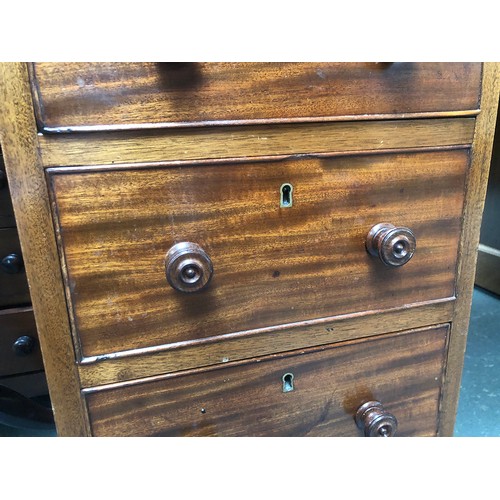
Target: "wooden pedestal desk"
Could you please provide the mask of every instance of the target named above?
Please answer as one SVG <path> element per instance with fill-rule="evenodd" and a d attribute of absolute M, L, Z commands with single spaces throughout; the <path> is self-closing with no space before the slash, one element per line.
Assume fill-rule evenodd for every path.
<path fill-rule="evenodd" d="M 491 63 L 7 63 L 1 65 L 0 90 L 2 145 L 57 427 L 59 435 L 136 436 L 445 436 L 453 433 L 468 324 L 479 232 L 499 97 L 499 65 Z"/>

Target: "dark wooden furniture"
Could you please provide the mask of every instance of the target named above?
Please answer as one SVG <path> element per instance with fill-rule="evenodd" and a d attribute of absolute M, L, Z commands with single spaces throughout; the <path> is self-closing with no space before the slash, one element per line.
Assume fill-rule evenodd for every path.
<path fill-rule="evenodd" d="M 54 63 L 1 65 L 0 101 L 4 108 L 2 140 L 20 234 L 59 435 L 172 436 L 445 436 L 453 433 L 467 331 L 480 224 L 497 110 L 500 68 L 497 64 L 465 63 Z"/>
<path fill-rule="evenodd" d="M 34 316 L 31 306 L 31 300 L 17 228 L 1 148 L 0 151 L 0 387 L 7 388 L 10 394 L 14 391 L 27 398 L 48 395 L 48 389 L 45 377 L 43 363 Z M 8 410 L 3 408 L 0 401 L 0 413 Z"/>

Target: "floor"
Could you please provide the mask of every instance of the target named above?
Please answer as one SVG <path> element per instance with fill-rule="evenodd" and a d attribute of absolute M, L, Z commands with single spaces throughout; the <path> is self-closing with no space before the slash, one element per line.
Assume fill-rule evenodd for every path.
<path fill-rule="evenodd" d="M 474 292 L 469 331 L 459 403 L 455 428 L 455 436 L 464 437 L 500 437 L 500 297 L 489 293 L 477 287 Z"/>
<path fill-rule="evenodd" d="M 15 436 L 22 437 L 54 437 L 57 435 L 55 429 L 56 428 L 30 429 L 26 429 L 1 425 L 0 423 L 0 437 L 11 437 Z M 50 407 L 50 400 L 48 396 L 43 396 L 35 399 L 35 401 L 39 404 Z"/>
<path fill-rule="evenodd" d="M 455 429 L 455 437 L 496 437 L 500 435 L 500 297 L 491 294 L 477 287 L 474 291 L 468 340 L 465 358 L 460 397 Z M 20 429 L 0 425 L 0 436 L 17 436 L 48 437 L 56 435 L 55 430 L 33 430 Z"/>

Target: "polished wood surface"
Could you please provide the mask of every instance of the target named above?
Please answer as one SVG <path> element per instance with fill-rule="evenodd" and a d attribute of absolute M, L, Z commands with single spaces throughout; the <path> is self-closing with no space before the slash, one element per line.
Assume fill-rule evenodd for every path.
<path fill-rule="evenodd" d="M 200 129 L 93 133 L 89 134 L 42 135 L 38 138 L 40 152 L 44 166 L 87 166 L 92 165 L 115 166 L 122 163 L 140 164 L 147 162 L 184 161 L 196 159 L 226 159 L 264 156 L 330 153 L 342 155 L 358 152 L 370 152 L 414 148 L 444 148 L 472 144 L 475 118 L 446 118 L 438 120 L 421 119 L 417 120 L 391 120 L 360 122 L 312 123 L 289 125 L 270 125 L 255 127 L 204 128 Z"/>
<path fill-rule="evenodd" d="M 239 78 L 255 64 L 207 63 L 196 67 L 207 71 L 196 88 L 171 87 L 171 74 L 188 76 L 190 69 L 146 63 L 40 63 L 34 67 L 38 82 L 28 81 L 29 64 L 0 64 L 0 131 L 32 296 L 59 435 L 153 435 L 157 434 L 286 435 L 361 435 L 353 417 L 363 401 L 378 401 L 399 420 L 401 435 L 452 435 L 469 317 L 477 241 L 498 98 L 499 65 L 494 63 L 401 63 L 373 65 L 367 77 L 366 63 L 334 64 L 323 75 L 308 73 L 317 63 L 275 65 L 305 77 L 267 80 L 264 74 L 274 63 L 261 65 L 261 78 Z M 188 307 L 166 281 L 165 256 L 169 248 L 182 240 L 199 244 L 214 263 L 214 276 L 205 291 L 188 295 Z M 387 269 L 363 248 L 368 230 L 380 222 L 409 228 L 416 235 L 416 254 L 401 268 Z M 284 367 L 290 359 L 304 372 L 294 379 L 294 390 L 284 393 L 281 370 L 276 398 L 272 366 Z M 280 186 L 293 185 L 293 206 L 280 206 Z M 334 396 L 323 383 L 336 371 Z M 78 79 L 91 66 L 95 79 Z M 219 406 L 191 407 L 204 399 Z M 305 379 L 310 391 L 298 391 Z M 283 396 L 298 398 L 283 404 Z"/>
<path fill-rule="evenodd" d="M 27 274 L 31 289 L 31 299 L 37 325 L 45 370 L 49 384 L 51 402 L 55 409 L 55 419 L 59 436 L 88 435 L 86 416 L 81 399 L 74 349 L 69 326 L 67 308 L 58 257 L 46 184 L 38 150 L 37 134 L 26 64 L 22 63 L 0 63 L 0 101 L 2 109 L 0 116 L 0 137 L 13 203 Z"/>
<path fill-rule="evenodd" d="M 6 272 L 0 265 L 0 307 L 7 307 L 29 305 L 31 301 L 27 279 L 23 264 L 20 263 L 18 272 Z M 21 263 L 22 263 L 22 253 L 18 235 L 16 228 L 5 228 L 0 230 L 0 261 L 10 255 L 16 255 Z"/>
<path fill-rule="evenodd" d="M 40 127 L 46 130 L 67 131 L 89 128 L 153 126 L 200 125 L 217 122 L 225 124 L 234 123 L 299 120 L 307 121 L 339 117 L 404 114 L 476 110 L 478 106 L 481 71 L 481 63 L 310 63 L 186 63 L 182 65 L 169 63 L 34 63 L 31 71 Z"/>
<path fill-rule="evenodd" d="M 385 409 L 397 417 L 399 436 L 434 436 L 437 432 L 440 388 L 445 360 L 448 326 L 433 328 L 390 335 L 303 351 L 275 355 L 217 369 L 205 370 L 121 386 L 85 391 L 93 434 L 99 436 L 357 436 L 362 434 L 356 425 L 354 417 L 359 406 L 372 399 L 382 402 Z M 293 390 L 283 393 L 283 376 L 293 373 Z"/>
<path fill-rule="evenodd" d="M 224 364 L 230 361 L 236 361 L 281 352 L 371 336 L 423 326 L 448 322 L 453 318 L 455 298 L 416 304 L 399 308 L 370 311 L 284 325 L 237 333 L 189 342 L 124 351 L 110 355 L 83 358 L 79 366 L 81 385 L 85 388 L 200 367 Z"/>
<path fill-rule="evenodd" d="M 482 216 L 490 166 L 500 94 L 500 63 L 485 63 L 482 89 L 481 112 L 477 120 L 472 151 L 471 167 L 466 188 L 463 219 L 464 223 L 460 240 L 457 274 L 457 297 L 456 312 L 451 329 L 446 377 L 444 382 L 442 412 L 440 427 L 440 435 L 447 436 L 453 435 L 453 430 L 458 403 L 470 315 Z"/>
<path fill-rule="evenodd" d="M 468 149 L 414 154 L 395 154 L 337 158 L 304 158 L 274 162 L 269 161 L 219 166 L 209 165 L 65 174 L 63 170 L 49 170 L 69 296 L 82 355 L 90 356 L 161 344 L 173 343 L 286 323 L 360 311 L 395 307 L 454 295 L 455 268 L 463 202 L 463 190 L 469 158 Z M 180 241 L 192 241 L 202 246 L 213 262 L 214 274 L 209 286 L 199 293 L 186 295 L 173 289 L 166 280 L 164 262 L 169 247 Z M 413 259 L 400 269 L 389 269 L 366 252 L 365 239 L 372 225 L 385 221 L 412 228 L 419 243 Z M 280 185 L 289 181 L 294 187 L 294 203 L 292 208 L 280 208 Z"/>
<path fill-rule="evenodd" d="M 18 308 L 0 311 L 0 377 L 26 372 L 38 371 L 43 370 L 43 363 L 38 338 L 34 316 L 31 308 Z M 19 338 L 25 336 L 33 338 L 33 346 L 32 350 L 24 355 L 20 352 L 16 353 L 13 348 L 14 344 Z"/>

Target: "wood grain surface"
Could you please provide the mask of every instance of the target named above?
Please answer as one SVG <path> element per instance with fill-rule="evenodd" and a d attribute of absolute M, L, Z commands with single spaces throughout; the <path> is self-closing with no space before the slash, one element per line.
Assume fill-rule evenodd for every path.
<path fill-rule="evenodd" d="M 454 296 L 455 270 L 463 204 L 463 190 L 470 152 L 463 150 L 410 154 L 396 154 L 335 158 L 302 158 L 273 162 L 268 161 L 220 166 L 209 165 L 65 174 L 63 169 L 49 169 L 50 181 L 72 315 L 83 357 L 192 340 L 240 331 L 360 311 L 389 308 Z M 170 246 L 183 240 L 198 243 L 212 259 L 215 274 L 207 290 L 186 295 L 171 288 L 165 279 L 164 258 Z M 417 237 L 417 251 L 411 261 L 400 269 L 389 269 L 366 252 L 364 239 L 371 227 L 381 221 L 410 227 Z M 289 181 L 294 187 L 294 203 L 292 208 L 280 208 L 280 185 Z"/>
<path fill-rule="evenodd" d="M 211 370 L 196 370 L 190 373 L 156 379 L 139 381 L 123 386 L 112 386 L 85 391 L 93 435 L 100 436 L 361 436 L 354 419 L 357 408 L 367 400 L 378 400 L 398 419 L 398 436 L 435 436 L 437 431 L 440 390 L 445 360 L 448 325 L 408 332 L 267 357 Z M 293 392 L 283 392 L 282 378 L 287 373 L 293 374 Z"/>
<path fill-rule="evenodd" d="M 209 338 L 196 341 L 137 349 L 101 356 L 83 358 L 78 367 L 82 386 L 86 388 L 175 372 L 194 368 L 218 365 L 265 355 L 377 335 L 448 322 L 452 319 L 455 299 L 450 298 L 440 300 L 415 304 L 399 308 L 370 311 L 290 324 L 281 325 Z"/>
<path fill-rule="evenodd" d="M 45 370 L 49 384 L 51 401 L 53 405 L 58 435 L 65 436 L 88 435 L 88 428 L 81 396 L 67 309 L 45 178 L 38 150 L 37 133 L 29 84 L 27 67 L 25 63 L 0 63 L 0 137 L 25 264 L 31 291 L 31 298 L 39 335 Z M 11 377 L 15 384 L 18 377 Z"/>
<path fill-rule="evenodd" d="M 17 374 L 25 372 L 30 372 L 43 370 L 43 364 L 33 312 L 31 308 L 17 308 L 0 311 L 0 377 Z M 22 336 L 30 336 L 34 341 L 34 347 L 32 352 L 24 356 L 20 356 L 15 354 L 12 348 L 17 339 Z"/>
<path fill-rule="evenodd" d="M 38 125 L 47 131 L 67 131 L 97 128 L 117 127 L 197 125 L 299 120 L 304 121 L 341 117 L 406 114 L 411 113 L 476 110 L 478 106 L 481 71 L 481 63 L 297 63 L 169 63 L 45 63 L 33 63 L 31 70 L 35 99 L 38 103 Z"/>
<path fill-rule="evenodd" d="M 174 161 L 183 161 L 197 159 L 224 159 L 278 155 L 288 155 L 324 153 L 350 154 L 354 152 L 381 151 L 408 148 L 425 148 L 470 145 L 473 137 L 475 118 L 444 118 L 439 120 L 432 119 L 367 121 L 362 122 L 313 123 L 289 125 L 271 125 L 251 127 L 217 127 L 181 130 L 102 132 L 56 135 L 45 134 L 39 137 L 40 151 L 44 167 L 61 166 L 115 165 L 122 163 L 136 163 Z"/>
<path fill-rule="evenodd" d="M 481 112 L 478 117 L 474 137 L 470 170 L 465 197 L 464 223 L 459 246 L 459 254 L 457 266 L 457 300 L 456 311 L 451 329 L 447 369 L 443 392 L 442 417 L 440 424 L 440 436 L 452 436 L 458 403 L 470 315 L 482 216 L 487 187 L 500 94 L 500 63 L 485 63 L 481 96 Z"/>
<path fill-rule="evenodd" d="M 0 268 L 0 307 L 8 307 L 29 305 L 31 301 L 27 278 L 23 265 L 18 273 L 11 274 L 6 272 Z M 0 260 L 11 254 L 16 254 L 22 258 L 21 246 L 16 228 L 0 229 Z"/>

